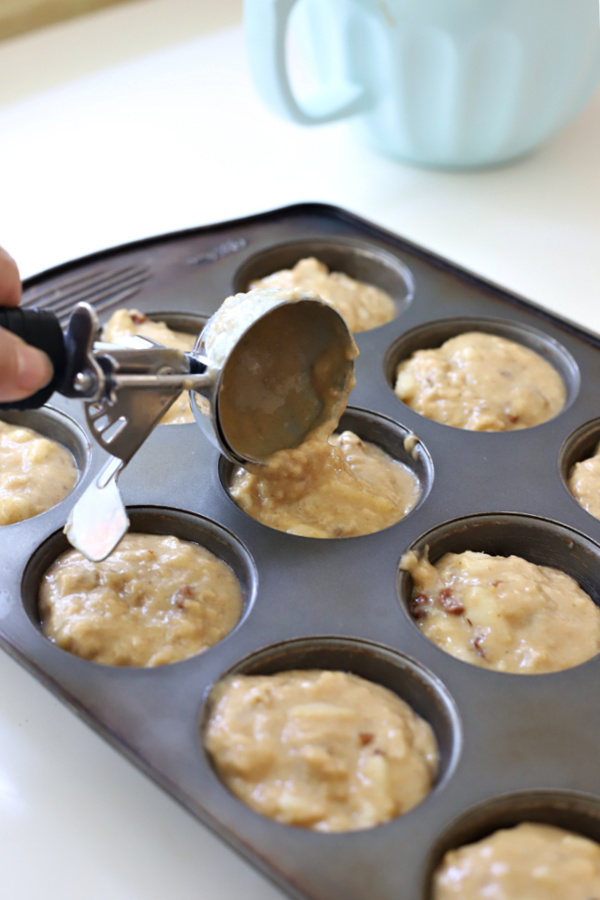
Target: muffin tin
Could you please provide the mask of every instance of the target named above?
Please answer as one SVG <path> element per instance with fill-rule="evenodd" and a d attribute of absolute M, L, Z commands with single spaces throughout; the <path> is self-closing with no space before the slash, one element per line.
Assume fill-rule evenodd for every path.
<path fill-rule="evenodd" d="M 201 543 L 234 568 L 244 591 L 244 612 L 236 628 L 219 644 L 188 660 L 155 669 L 121 669 L 90 663 L 60 650 L 42 635 L 37 614 L 37 588 L 44 571 L 67 545 L 62 530 L 71 507 L 107 457 L 85 437 L 82 405 L 55 395 L 44 410 L 1 414 L 61 440 L 74 452 L 81 474 L 73 494 L 59 505 L 33 519 L 0 529 L 0 558 L 3 572 L 1 645 L 99 733 L 289 895 L 300 900 L 399 900 L 429 900 L 431 873 L 447 849 L 523 819 L 551 822 L 600 840 L 600 723 L 595 686 L 600 676 L 600 656 L 568 671 L 536 676 L 506 675 L 473 667 L 445 654 L 422 635 L 408 613 L 409 578 L 397 568 L 405 550 L 430 545 L 432 561 L 446 550 L 481 549 L 500 554 L 512 553 L 568 571 L 600 604 L 600 523 L 579 506 L 565 487 L 566 470 L 598 440 L 597 376 L 600 372 L 600 338 L 342 209 L 320 204 L 301 204 L 230 222 L 159 237 L 103 252 L 45 272 L 25 283 L 24 303 L 42 302 L 62 310 L 85 292 L 104 322 L 117 305 L 200 318 L 210 315 L 227 295 L 309 253 L 334 268 L 388 290 L 397 305 L 394 321 L 357 335 L 356 383 L 342 424 L 412 465 L 422 485 L 421 501 L 405 519 L 379 533 L 348 539 L 312 539 L 279 533 L 247 517 L 227 495 L 228 464 L 194 424 L 158 426 L 121 475 L 119 483 L 134 530 L 169 533 Z M 341 834 L 324 834 L 278 824 L 249 810 L 225 788 L 214 771 L 201 743 L 211 686 L 230 672 L 261 673 L 316 667 L 348 670 L 393 689 L 433 726 L 442 758 L 437 782 L 429 796 L 408 814 L 370 830 Z M 418 347 L 433 346 L 468 327 L 499 333 L 533 347 L 557 366 L 567 388 L 567 405 L 557 417 L 537 427 L 510 433 L 475 433 L 440 425 L 411 411 L 392 393 L 393 373 L 398 361 Z M 124 270 L 143 274 L 124 290 L 118 274 Z"/>

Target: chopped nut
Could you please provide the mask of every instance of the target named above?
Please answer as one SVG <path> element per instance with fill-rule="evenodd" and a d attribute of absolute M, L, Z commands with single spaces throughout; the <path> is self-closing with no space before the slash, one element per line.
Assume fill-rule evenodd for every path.
<path fill-rule="evenodd" d="M 453 595 L 452 588 L 446 588 L 439 592 L 438 598 L 441 606 L 448 614 L 458 615 L 464 612 L 464 605 L 457 599 Z"/>
<path fill-rule="evenodd" d="M 431 599 L 426 595 L 422 593 L 415 597 L 411 601 L 409 610 L 412 617 L 416 620 L 425 618 L 427 614 L 427 610 L 425 607 L 431 603 Z"/>

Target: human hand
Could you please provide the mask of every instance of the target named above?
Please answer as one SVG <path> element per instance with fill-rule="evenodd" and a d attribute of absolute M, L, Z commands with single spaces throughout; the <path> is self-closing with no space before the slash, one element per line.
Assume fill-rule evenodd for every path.
<path fill-rule="evenodd" d="M 52 364 L 45 353 L 27 344 L 19 338 L 0 327 L 0 402 L 18 401 L 34 393 L 49 383 L 53 374 Z M 0 306 L 18 306 L 21 296 L 21 284 L 17 265 L 10 255 L 0 247 Z"/>

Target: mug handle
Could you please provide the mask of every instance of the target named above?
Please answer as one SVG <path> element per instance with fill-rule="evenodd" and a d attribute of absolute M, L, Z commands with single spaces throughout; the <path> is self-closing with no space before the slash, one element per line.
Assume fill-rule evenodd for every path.
<path fill-rule="evenodd" d="M 320 124 L 351 116 L 368 108 L 371 102 L 366 90 L 363 86 L 341 79 L 320 89 L 316 94 L 299 104 L 292 91 L 286 63 L 286 47 L 285 40 L 289 16 L 297 0 L 244 0 L 244 26 L 248 59 L 254 82 L 260 94 L 273 111 L 284 117 L 305 125 Z"/>

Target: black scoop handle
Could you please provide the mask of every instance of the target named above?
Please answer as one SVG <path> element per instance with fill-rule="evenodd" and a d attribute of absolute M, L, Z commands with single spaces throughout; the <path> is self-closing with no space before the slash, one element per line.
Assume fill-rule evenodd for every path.
<path fill-rule="evenodd" d="M 38 408 L 44 405 L 55 391 L 59 389 L 63 382 L 67 365 L 67 353 L 64 336 L 58 317 L 50 311 L 35 308 L 31 309 L 0 307 L 0 326 L 23 339 L 27 343 L 45 352 L 49 357 L 53 365 L 54 371 L 53 377 L 49 384 L 34 394 L 19 401 L 11 401 L 0 403 L 0 409 L 10 409 L 21 410 Z"/>

